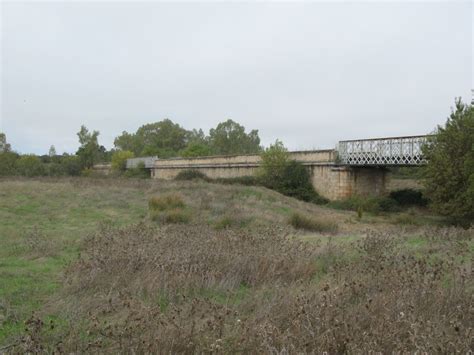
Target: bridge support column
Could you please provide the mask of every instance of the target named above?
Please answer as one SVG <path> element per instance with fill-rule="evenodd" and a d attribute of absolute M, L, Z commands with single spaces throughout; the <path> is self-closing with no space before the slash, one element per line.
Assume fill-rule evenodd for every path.
<path fill-rule="evenodd" d="M 341 200 L 355 195 L 364 196 L 381 196 L 386 193 L 386 189 L 388 177 L 387 170 L 383 168 L 367 167 L 350 167 L 330 165 L 316 165 L 311 167 L 312 181 L 314 187 L 318 193 L 330 200 Z"/>

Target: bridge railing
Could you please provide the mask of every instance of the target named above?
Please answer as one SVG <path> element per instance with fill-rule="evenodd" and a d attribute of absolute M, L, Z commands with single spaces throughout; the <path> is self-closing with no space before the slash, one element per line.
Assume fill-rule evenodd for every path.
<path fill-rule="evenodd" d="M 338 157 L 341 164 L 363 166 L 411 166 L 422 165 L 426 163 L 425 159 L 422 152 L 422 146 L 428 142 L 429 135 L 413 136 L 383 138 L 356 140 L 340 141 L 338 145 Z"/>

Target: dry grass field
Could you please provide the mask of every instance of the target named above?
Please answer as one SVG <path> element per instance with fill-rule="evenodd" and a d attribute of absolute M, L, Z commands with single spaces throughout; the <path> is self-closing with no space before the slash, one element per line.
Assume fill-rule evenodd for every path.
<path fill-rule="evenodd" d="M 474 231 L 443 226 L 442 220 L 425 211 L 413 209 L 399 213 L 357 216 L 356 212 L 340 211 L 295 200 L 264 188 L 199 182 L 166 182 L 145 180 L 67 178 L 61 179 L 0 180 L 0 353 L 52 352 L 67 353 L 231 353 L 392 352 L 466 353 L 474 348 L 474 281 L 472 267 L 474 255 Z"/>

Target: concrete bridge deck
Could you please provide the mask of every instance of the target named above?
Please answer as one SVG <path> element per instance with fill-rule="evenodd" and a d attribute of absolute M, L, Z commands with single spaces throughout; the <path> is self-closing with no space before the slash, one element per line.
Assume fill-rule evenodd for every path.
<path fill-rule="evenodd" d="M 296 160 L 307 166 L 310 172 L 313 185 L 318 193 L 331 200 L 344 199 L 354 194 L 367 195 L 379 195 L 385 192 L 387 174 L 384 169 L 374 168 L 353 168 L 346 166 L 341 166 L 336 163 L 337 150 L 317 150 L 315 151 L 306 151 L 290 152 L 290 159 Z M 257 155 L 242 155 L 240 156 L 223 156 L 203 157 L 187 159 L 183 158 L 156 160 L 151 173 L 152 178 L 169 180 L 174 178 L 183 170 L 197 170 L 211 178 L 230 178 L 255 175 L 261 162 L 261 157 Z"/>
<path fill-rule="evenodd" d="M 331 200 L 343 199 L 355 195 L 384 195 L 388 181 L 387 166 L 414 166 L 426 163 L 422 154 L 422 146 L 427 143 L 429 136 L 408 136 L 406 137 L 397 137 L 343 141 L 339 142 L 337 149 L 289 152 L 290 159 L 298 161 L 307 166 L 310 172 L 313 185 L 318 193 Z M 135 165 L 142 160 L 151 171 L 151 177 L 157 179 L 174 179 L 182 170 L 197 170 L 211 178 L 229 178 L 255 175 L 261 163 L 260 155 L 248 155 L 216 156 L 188 158 L 159 159 L 155 157 L 139 158 L 132 159 L 127 165 Z"/>

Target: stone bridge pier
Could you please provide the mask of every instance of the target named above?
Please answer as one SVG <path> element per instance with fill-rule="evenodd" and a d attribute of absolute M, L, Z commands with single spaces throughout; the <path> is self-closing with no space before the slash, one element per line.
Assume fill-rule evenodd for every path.
<path fill-rule="evenodd" d="M 338 200 L 347 198 L 354 195 L 371 196 L 379 196 L 385 194 L 388 174 L 386 169 L 375 167 L 353 167 L 336 163 L 337 152 L 333 150 L 319 150 L 315 151 L 306 151 L 290 152 L 290 158 L 300 162 L 309 169 L 313 186 L 320 195 L 330 200 Z M 256 175 L 260 162 L 260 155 L 239 155 L 237 156 L 221 156 L 190 158 L 182 158 L 155 160 L 151 170 L 151 178 L 169 180 L 174 178 L 183 170 L 198 170 L 210 178 L 230 178 Z"/>
<path fill-rule="evenodd" d="M 314 165 L 310 167 L 312 183 L 316 191 L 322 196 L 330 200 L 341 200 L 355 195 L 364 196 L 382 196 L 387 193 L 386 188 L 389 175 L 387 169 L 383 168 L 369 167 L 352 167 L 332 165 Z"/>

